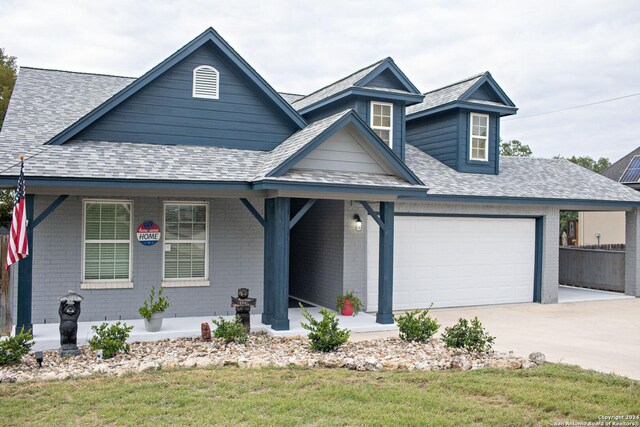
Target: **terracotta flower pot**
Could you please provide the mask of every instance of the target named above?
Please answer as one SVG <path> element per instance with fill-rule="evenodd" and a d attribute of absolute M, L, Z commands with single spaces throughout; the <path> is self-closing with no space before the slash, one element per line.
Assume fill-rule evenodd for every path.
<path fill-rule="evenodd" d="M 354 312 L 353 306 L 352 305 L 349 299 L 345 299 L 344 303 L 344 307 L 342 308 L 341 313 L 344 316 L 353 316 Z"/>

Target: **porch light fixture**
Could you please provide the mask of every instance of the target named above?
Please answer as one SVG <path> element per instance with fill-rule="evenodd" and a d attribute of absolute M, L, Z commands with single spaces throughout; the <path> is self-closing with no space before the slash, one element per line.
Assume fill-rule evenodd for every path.
<path fill-rule="evenodd" d="M 362 222 L 358 214 L 355 214 L 353 218 L 355 222 L 355 230 L 359 232 L 362 231 Z"/>

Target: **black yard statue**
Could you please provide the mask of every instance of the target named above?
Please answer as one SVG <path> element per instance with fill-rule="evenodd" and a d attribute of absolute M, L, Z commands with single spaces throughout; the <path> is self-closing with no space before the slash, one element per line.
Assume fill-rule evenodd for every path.
<path fill-rule="evenodd" d="M 256 307 L 256 298 L 249 298 L 249 289 L 245 288 L 238 288 L 238 297 L 231 297 L 231 307 L 235 308 L 236 312 L 236 316 L 239 317 L 244 327 L 247 334 L 250 333 L 250 312 L 251 306 Z"/>
<path fill-rule="evenodd" d="M 81 303 L 84 298 L 71 290 L 67 295 L 59 298 L 60 302 L 59 312 L 60 320 L 60 355 L 64 357 L 69 356 L 75 356 L 82 353 L 77 346 L 77 339 L 78 321 L 81 311 Z"/>

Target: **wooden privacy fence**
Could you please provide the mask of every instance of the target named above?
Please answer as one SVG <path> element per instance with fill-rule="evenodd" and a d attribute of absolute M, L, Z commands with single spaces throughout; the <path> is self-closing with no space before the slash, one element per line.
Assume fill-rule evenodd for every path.
<path fill-rule="evenodd" d="M 591 249 L 564 247 L 560 247 L 559 264 L 559 283 L 564 284 L 611 291 L 624 292 L 625 288 L 625 251 L 615 250 Z"/>
<path fill-rule="evenodd" d="M 8 235 L 2 235 L 0 238 L 0 249 L 1 265 L 2 273 L 1 271 L 0 296 L 0 333 L 5 334 L 9 333 L 11 331 L 12 323 L 12 319 L 10 310 L 11 304 L 9 300 L 10 292 L 10 273 L 6 268 L 6 264 L 7 252 L 9 237 Z"/>

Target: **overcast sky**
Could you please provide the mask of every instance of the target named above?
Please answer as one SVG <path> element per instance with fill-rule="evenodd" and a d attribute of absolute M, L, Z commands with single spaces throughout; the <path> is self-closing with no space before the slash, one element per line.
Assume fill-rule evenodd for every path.
<path fill-rule="evenodd" d="M 390 55 L 421 91 L 428 91 L 488 70 L 519 108 L 518 116 L 502 119 L 502 139 L 518 139 L 531 147 L 535 156 L 574 155 L 605 156 L 614 161 L 640 145 L 640 96 L 552 114 L 526 116 L 629 95 L 640 92 L 640 4 L 639 0 L 577 1 L 386 1 L 374 0 L 268 1 L 262 0 L 206 1 L 202 0 L 132 1 L 52 1 L 0 0 L 0 47 L 18 58 L 18 65 L 130 76 L 139 76 L 210 26 L 216 29 L 276 90 L 306 94 Z"/>

